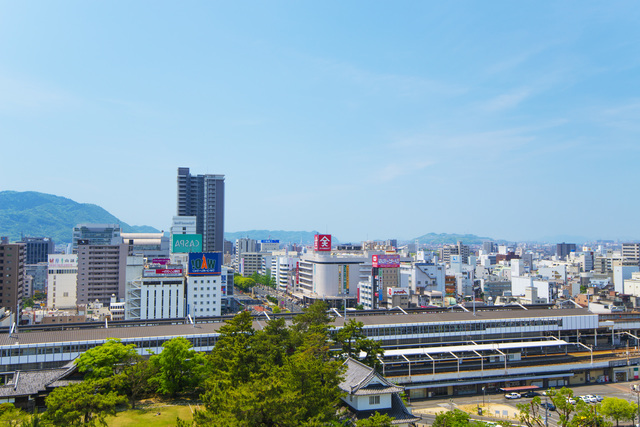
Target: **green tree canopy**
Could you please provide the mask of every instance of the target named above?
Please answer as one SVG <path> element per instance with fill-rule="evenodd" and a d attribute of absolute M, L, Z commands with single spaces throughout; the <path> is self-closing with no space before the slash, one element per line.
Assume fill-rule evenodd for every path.
<path fill-rule="evenodd" d="M 81 354 L 75 362 L 80 372 L 85 374 L 86 379 L 95 379 L 106 378 L 117 374 L 121 372 L 129 366 L 137 362 L 141 358 L 135 349 L 135 344 L 124 345 L 119 339 L 109 338 L 106 343 L 88 350 Z"/>
<path fill-rule="evenodd" d="M 372 415 L 368 418 L 356 421 L 356 427 L 392 427 L 392 421 L 396 418 L 391 417 L 386 414 L 381 414 L 376 411 L 374 415 Z"/>
<path fill-rule="evenodd" d="M 608 397 L 603 399 L 602 403 L 601 403 L 599 412 L 606 417 L 614 420 L 617 427 L 620 420 L 627 420 L 631 421 L 635 418 L 638 409 L 636 404 L 620 398 L 612 397 Z"/>
<path fill-rule="evenodd" d="M 168 341 L 163 344 L 163 351 L 157 355 L 153 355 L 150 359 L 153 368 L 157 373 L 150 379 L 151 383 L 155 385 L 158 392 L 162 394 L 166 394 L 172 397 L 179 393 L 185 392 L 192 393 L 203 380 L 204 364 L 204 355 L 192 349 L 192 343 L 183 337 L 177 337 Z"/>
<path fill-rule="evenodd" d="M 86 426 L 107 425 L 105 419 L 107 415 L 115 415 L 117 405 L 126 405 L 127 397 L 119 395 L 115 391 L 105 392 L 105 385 L 108 380 L 99 380 L 95 381 L 84 381 L 80 383 L 54 389 L 45 400 L 47 409 L 42 418 L 56 426 Z"/>

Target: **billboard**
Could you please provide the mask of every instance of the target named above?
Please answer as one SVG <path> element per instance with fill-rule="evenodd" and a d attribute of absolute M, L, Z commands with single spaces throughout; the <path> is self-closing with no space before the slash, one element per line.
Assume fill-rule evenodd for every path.
<path fill-rule="evenodd" d="M 278 243 L 279 245 L 279 240 L 269 239 L 265 239 L 267 240 L 260 240 L 260 243 L 267 243 L 265 244 L 274 243 Z"/>
<path fill-rule="evenodd" d="M 400 254 L 383 254 L 381 255 L 372 255 L 372 263 L 374 268 L 396 268 L 400 266 Z"/>
<path fill-rule="evenodd" d="M 202 252 L 202 236 L 199 234 L 172 234 L 172 253 L 179 253 Z"/>
<path fill-rule="evenodd" d="M 143 270 L 143 277 L 181 277 L 183 274 L 183 268 L 173 268 L 169 269 L 165 268 L 149 268 Z"/>
<path fill-rule="evenodd" d="M 317 251 L 331 251 L 331 235 L 327 234 L 319 234 L 314 236 L 314 250 Z"/>
<path fill-rule="evenodd" d="M 393 288 L 391 287 L 387 289 L 388 293 L 389 296 L 400 295 L 407 295 L 408 297 L 408 293 L 406 289 L 400 288 Z"/>
<path fill-rule="evenodd" d="M 188 264 L 188 275 L 221 275 L 222 256 L 222 252 L 215 252 L 213 253 L 189 253 Z"/>
<path fill-rule="evenodd" d="M 55 255 L 49 255 L 48 258 L 49 269 L 74 269 L 78 267 L 77 254 Z"/>

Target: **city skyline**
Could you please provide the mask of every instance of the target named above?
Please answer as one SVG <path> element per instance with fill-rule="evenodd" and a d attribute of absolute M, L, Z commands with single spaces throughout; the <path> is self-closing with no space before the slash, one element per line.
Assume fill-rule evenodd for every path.
<path fill-rule="evenodd" d="M 225 232 L 255 229 L 320 231 L 333 234 L 343 241 L 380 238 L 411 239 L 428 232 L 470 234 L 514 241 L 540 240 L 552 236 L 582 236 L 589 239 L 638 240 L 640 229 L 634 214 L 640 203 L 630 190 L 638 180 L 640 97 L 638 48 L 640 7 L 636 2 L 486 3 L 427 4 L 412 1 L 393 5 L 360 2 L 304 4 L 276 2 L 239 5 L 194 2 L 178 7 L 170 2 L 92 4 L 72 2 L 3 3 L 0 51 L 0 124 L 3 166 L 0 170 L 0 190 L 37 191 L 99 205 L 126 222 L 168 230 L 176 210 L 175 170 L 184 165 L 199 174 L 225 174 Z"/>

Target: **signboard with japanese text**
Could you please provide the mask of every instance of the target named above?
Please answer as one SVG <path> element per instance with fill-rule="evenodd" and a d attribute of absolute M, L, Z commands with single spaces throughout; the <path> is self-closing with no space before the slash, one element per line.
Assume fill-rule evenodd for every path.
<path fill-rule="evenodd" d="M 400 265 L 400 254 L 383 254 L 381 255 L 372 255 L 372 263 L 374 268 L 398 268 Z"/>
<path fill-rule="evenodd" d="M 181 277 L 183 274 L 183 268 L 173 268 L 169 269 L 163 268 L 148 268 L 143 270 L 143 277 Z"/>
<path fill-rule="evenodd" d="M 314 236 L 314 250 L 317 251 L 331 251 L 331 235 L 327 234 L 319 234 Z"/>

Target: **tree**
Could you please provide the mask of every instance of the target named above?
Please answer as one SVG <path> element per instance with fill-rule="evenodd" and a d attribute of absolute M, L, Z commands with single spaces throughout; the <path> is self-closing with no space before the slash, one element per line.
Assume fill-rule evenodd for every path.
<path fill-rule="evenodd" d="M 58 426 L 86 426 L 107 425 L 105 419 L 107 415 L 115 415 L 117 405 L 126 405 L 127 398 L 112 391 L 104 393 L 105 383 L 109 380 L 99 380 L 95 381 L 84 381 L 80 383 L 54 389 L 45 400 L 47 409 L 42 418 Z"/>
<path fill-rule="evenodd" d="M 106 378 L 117 374 L 121 372 L 129 366 L 141 359 L 141 356 L 137 353 L 135 344 L 123 345 L 120 339 L 109 338 L 105 344 L 92 348 L 81 354 L 75 362 L 80 372 L 85 374 L 85 378 L 90 379 L 95 379 Z"/>
<path fill-rule="evenodd" d="M 541 400 L 539 396 L 535 396 L 530 402 L 526 403 L 519 403 L 515 405 L 519 411 L 519 418 L 520 422 L 528 427 L 545 427 L 545 421 L 543 415 L 545 409 L 541 408 Z"/>
<path fill-rule="evenodd" d="M 368 418 L 356 421 L 356 427 L 392 427 L 392 421 L 396 418 L 391 417 L 386 414 L 381 414 L 376 411 L 374 415 L 372 415 Z"/>
<path fill-rule="evenodd" d="M 431 427 L 467 427 L 469 424 L 469 414 L 466 413 L 458 409 L 454 409 L 453 411 L 449 411 L 443 412 L 438 413 Z"/>
<path fill-rule="evenodd" d="M 160 354 L 151 356 L 150 360 L 154 368 L 158 371 L 150 380 L 156 387 L 157 391 L 162 394 L 167 394 L 172 397 L 181 392 L 193 392 L 197 386 L 201 383 L 202 379 L 204 359 L 204 355 L 192 349 L 192 344 L 185 337 L 177 337 L 163 343 L 163 350 Z"/>
<path fill-rule="evenodd" d="M 342 354 L 348 357 L 352 357 L 355 352 L 355 344 L 357 340 L 366 338 L 363 331 L 364 323 L 351 318 L 348 322 L 345 323 L 343 327 L 338 330 L 335 334 L 335 339 L 336 343 L 341 345 L 342 349 Z"/>
<path fill-rule="evenodd" d="M 132 365 L 128 366 L 119 374 L 114 377 L 111 383 L 111 387 L 117 391 L 127 396 L 130 405 L 134 410 L 136 407 L 136 402 L 142 397 L 155 391 L 153 387 L 150 383 L 151 378 L 157 375 L 157 367 L 148 360 L 143 359 Z"/>
<path fill-rule="evenodd" d="M 568 427 L 571 421 L 571 415 L 576 409 L 574 405 L 570 401 L 573 397 L 573 390 L 564 387 L 559 390 L 551 389 L 547 390 L 547 395 L 556 408 L 555 412 L 559 415 L 559 421 L 558 425 L 561 427 Z"/>
<path fill-rule="evenodd" d="M 614 397 L 606 397 L 601 403 L 599 412 L 606 417 L 616 421 L 616 427 L 618 426 L 620 420 L 633 420 L 637 412 L 637 405 L 626 400 Z"/>

